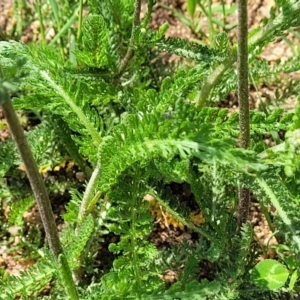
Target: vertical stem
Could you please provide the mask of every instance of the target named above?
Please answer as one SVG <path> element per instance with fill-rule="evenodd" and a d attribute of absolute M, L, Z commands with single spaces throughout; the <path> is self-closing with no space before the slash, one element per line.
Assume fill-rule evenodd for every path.
<path fill-rule="evenodd" d="M 23 24 L 22 16 L 23 4 L 22 0 L 14 0 L 14 13 L 15 11 L 17 21 L 16 28 L 17 37 L 20 38 L 22 34 L 22 30 Z"/>
<path fill-rule="evenodd" d="M 57 31 L 60 32 L 61 32 L 62 24 L 61 25 L 62 20 L 62 18 L 61 20 L 62 15 L 61 11 L 59 9 L 58 2 L 55 0 L 50 0 L 50 3 L 52 10 L 56 23 Z M 60 51 L 63 59 L 65 58 L 64 49 L 64 43 L 62 37 L 59 38 L 60 47 Z"/>
<path fill-rule="evenodd" d="M 6 99 L 6 103 L 2 104 L 2 109 L 12 135 L 25 166 L 27 175 L 32 189 L 37 202 L 43 225 L 48 243 L 53 256 L 58 263 L 59 256 L 64 256 L 57 229 L 49 198 L 42 178 L 38 170 L 38 167 L 28 144 L 23 130 L 20 124 L 10 99 Z M 78 299 L 75 284 L 71 275 L 67 279 L 63 278 L 69 283 L 67 286 L 68 294 L 73 297 L 70 299 Z M 66 274 L 71 274 L 68 264 L 66 262 L 63 267 Z"/>
<path fill-rule="evenodd" d="M 58 255 L 62 253 L 62 249 L 60 243 L 57 228 L 54 219 L 54 217 L 51 206 L 45 186 L 41 176 L 38 170 L 38 167 L 34 159 L 31 151 L 27 142 L 24 132 L 20 125 L 16 114 L 12 105 L 11 100 L 5 102 L 2 106 L 3 111 L 8 124 L 12 135 L 15 141 L 25 166 L 27 175 L 28 177 L 40 211 L 41 217 L 50 249 L 54 257 L 57 259 Z"/>
<path fill-rule="evenodd" d="M 222 30 L 226 32 L 226 14 L 225 7 L 226 3 L 224 3 L 224 0 L 221 0 L 222 9 L 223 19 L 223 26 Z"/>
<path fill-rule="evenodd" d="M 37 0 L 36 5 L 37 3 L 37 9 L 38 15 L 40 26 L 40 30 L 42 42 L 44 44 L 46 44 L 45 31 L 45 30 L 43 22 L 43 16 L 41 8 L 41 0 Z"/>
<path fill-rule="evenodd" d="M 208 0 L 208 12 L 207 16 L 208 20 L 209 34 L 209 38 L 210 44 L 212 44 L 214 39 L 214 30 L 212 18 L 213 18 L 212 13 L 212 0 Z"/>
<path fill-rule="evenodd" d="M 238 0 L 238 52 L 237 57 L 238 79 L 238 87 L 239 109 L 239 117 L 240 129 L 240 146 L 247 149 L 250 145 L 249 107 L 248 92 L 248 42 L 247 35 L 248 37 L 247 22 L 247 0 Z"/>
<path fill-rule="evenodd" d="M 141 4 L 141 0 L 135 0 L 134 8 L 134 12 L 132 28 L 131 37 L 129 42 L 129 46 L 126 54 L 120 65 L 118 72 L 118 77 L 120 77 L 126 68 L 128 64 L 134 53 L 133 47 L 134 43 L 134 35 L 137 28 L 140 24 L 140 18 Z"/>
<path fill-rule="evenodd" d="M 83 12 L 83 0 L 79 0 L 79 6 L 78 21 L 77 38 L 77 44 L 79 45 L 81 41 L 82 32 L 82 28 Z"/>
<path fill-rule="evenodd" d="M 238 50 L 237 56 L 238 86 L 239 110 L 239 118 L 240 140 L 240 146 L 247 149 L 250 145 L 250 125 L 249 110 L 248 87 L 248 38 L 247 15 L 247 0 L 238 0 L 238 34 L 237 38 Z M 239 213 L 238 226 L 239 228 L 247 221 L 249 212 L 250 198 L 250 191 L 241 187 L 239 189 Z"/>
<path fill-rule="evenodd" d="M 93 197 L 94 192 L 100 175 L 101 165 L 101 159 L 99 158 L 95 169 L 86 187 L 81 204 L 79 209 L 78 220 L 75 230 L 75 237 L 80 238 L 79 234 L 78 236 L 80 226 L 90 212 L 89 209 L 91 202 L 94 202 L 93 205 L 95 205 L 95 202 L 99 199 L 102 193 L 98 191 L 95 197 Z M 80 283 L 82 275 L 83 271 L 83 267 L 80 267 L 74 270 L 73 271 L 73 277 L 76 283 Z M 78 258 L 79 261 L 82 262 L 84 257 L 82 252 Z"/>

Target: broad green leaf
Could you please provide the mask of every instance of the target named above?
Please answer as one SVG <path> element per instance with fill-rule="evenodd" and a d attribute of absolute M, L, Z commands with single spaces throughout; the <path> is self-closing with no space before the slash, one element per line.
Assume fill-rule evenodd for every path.
<path fill-rule="evenodd" d="M 289 275 L 289 273 L 286 267 L 280 263 L 275 260 L 269 259 L 267 259 L 257 264 L 253 270 L 251 276 L 251 280 L 258 286 L 265 289 L 274 290 L 278 289 L 283 286 L 286 282 Z"/>

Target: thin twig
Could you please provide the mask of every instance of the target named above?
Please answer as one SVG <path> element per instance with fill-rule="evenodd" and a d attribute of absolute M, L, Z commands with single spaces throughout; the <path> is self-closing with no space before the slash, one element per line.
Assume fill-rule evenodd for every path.
<path fill-rule="evenodd" d="M 129 43 L 129 44 L 126 55 L 125 56 L 121 62 L 118 72 L 118 77 L 120 77 L 125 70 L 129 62 L 133 56 L 134 54 L 133 46 L 134 44 L 134 36 L 137 28 L 140 24 L 140 18 L 141 4 L 141 0 L 137 0 L 135 1 L 134 10 L 134 15 L 132 27 L 131 37 Z"/>

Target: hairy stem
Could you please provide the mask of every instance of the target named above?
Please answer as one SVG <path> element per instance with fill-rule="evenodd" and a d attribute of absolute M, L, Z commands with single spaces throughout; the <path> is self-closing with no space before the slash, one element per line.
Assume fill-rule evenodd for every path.
<path fill-rule="evenodd" d="M 131 37 L 129 42 L 129 46 L 127 50 L 127 52 L 119 67 L 118 73 L 118 77 L 120 77 L 125 70 L 129 62 L 133 56 L 134 52 L 133 48 L 134 44 L 134 35 L 138 26 L 140 25 L 140 18 L 141 4 L 141 0 L 135 0 L 134 9 L 134 14 L 132 28 Z"/>
<path fill-rule="evenodd" d="M 223 63 L 217 66 L 215 70 L 208 76 L 200 92 L 196 101 L 196 107 L 200 108 L 205 106 L 208 105 L 209 101 L 209 97 L 211 92 L 224 73 L 236 60 L 236 52 L 235 50 L 235 55 L 232 55 L 227 58 Z"/>
<path fill-rule="evenodd" d="M 247 34 L 248 30 L 247 25 L 247 0 L 238 0 L 238 53 L 237 57 L 238 61 L 237 63 L 238 81 L 239 114 L 240 134 L 240 146 L 247 149 L 250 145 L 250 126 L 249 111 L 248 74 L 248 41 Z"/>
<path fill-rule="evenodd" d="M 99 159 L 90 179 L 86 187 L 81 204 L 79 209 L 78 220 L 77 225 L 75 229 L 75 235 L 79 238 L 78 234 L 80 226 L 88 214 L 91 213 L 96 203 L 102 195 L 101 191 L 98 191 L 95 196 L 93 196 L 97 183 L 98 179 L 100 175 L 101 165 L 101 160 Z M 73 270 L 73 277 L 76 283 L 80 283 L 83 272 L 83 267 L 79 267 L 78 269 Z M 78 258 L 81 263 L 83 260 L 83 254 L 82 252 Z"/>
<path fill-rule="evenodd" d="M 250 119 L 249 115 L 248 82 L 248 37 L 247 14 L 247 0 L 238 0 L 238 42 L 237 40 L 238 48 L 237 58 L 238 86 L 239 114 L 240 145 L 243 148 L 248 148 L 250 145 Z M 240 228 L 247 221 L 249 212 L 250 198 L 250 191 L 240 186 L 239 191 L 239 202 L 238 227 Z"/>
<path fill-rule="evenodd" d="M 37 202 L 43 225 L 48 243 L 53 256 L 58 263 L 59 255 L 63 255 L 63 250 L 60 242 L 56 225 L 49 198 L 42 178 L 38 170 L 37 162 L 34 159 L 23 130 L 20 124 L 10 99 L 8 99 L 2 106 L 3 112 L 14 140 L 18 148 L 21 157 L 24 163 L 29 181 Z M 68 283 L 67 290 L 72 299 L 78 299 L 75 284 L 71 276 L 67 279 Z M 64 266 L 66 274 L 71 274 L 68 264 L 66 263 Z"/>
<path fill-rule="evenodd" d="M 49 246 L 55 258 L 62 253 L 62 249 L 60 243 L 56 226 L 50 202 L 44 183 L 40 174 L 38 168 L 28 144 L 24 133 L 22 128 L 19 123 L 18 118 L 15 112 L 12 104 L 10 100 L 1 105 L 10 130 L 10 131 L 17 146 L 25 166 L 27 175 L 29 180 L 38 205 L 42 220 L 45 230 L 47 239 L 49 243 Z"/>
<path fill-rule="evenodd" d="M 90 179 L 87 185 L 81 204 L 79 212 L 78 221 L 79 219 L 79 224 L 83 222 L 84 219 L 87 214 L 87 210 L 91 201 L 93 198 L 93 193 L 94 193 L 98 178 L 99 178 L 100 174 L 101 166 L 100 159 L 99 159 Z"/>

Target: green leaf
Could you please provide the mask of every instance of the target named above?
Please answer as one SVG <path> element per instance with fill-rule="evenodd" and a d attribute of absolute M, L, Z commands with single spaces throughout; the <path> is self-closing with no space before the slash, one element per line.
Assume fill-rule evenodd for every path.
<path fill-rule="evenodd" d="M 191 16 L 192 18 L 195 12 L 196 4 L 196 0 L 188 0 L 187 7 L 188 12 Z"/>
<path fill-rule="evenodd" d="M 294 255 L 288 255 L 285 257 L 283 257 L 284 262 L 289 269 L 291 270 L 295 270 L 299 265 L 299 263 L 297 259 Z"/>
<path fill-rule="evenodd" d="M 55 18 L 57 23 L 59 23 L 60 16 L 58 6 L 56 1 L 54 0 L 50 0 L 50 4 Z"/>
<path fill-rule="evenodd" d="M 267 259 L 257 264 L 253 270 L 251 276 L 251 280 L 258 286 L 262 288 L 270 290 L 274 290 L 278 289 L 283 286 L 286 282 L 289 275 L 289 273 L 286 267 L 280 263 L 275 260 L 269 259 Z"/>
<path fill-rule="evenodd" d="M 298 274 L 298 270 L 295 270 L 292 274 L 289 284 L 289 289 L 290 291 L 294 289 L 294 286 L 296 282 L 299 277 Z"/>
<path fill-rule="evenodd" d="M 225 16 L 228 16 L 235 12 L 237 9 L 237 4 L 234 4 L 230 5 L 225 5 L 223 8 L 223 5 L 217 5 L 219 6 L 212 7 L 212 13 L 223 13 L 223 9 L 225 9 Z"/>
<path fill-rule="evenodd" d="M 295 270 L 292 275 L 291 278 L 289 285 L 289 289 L 291 292 L 294 288 L 295 284 L 299 277 L 298 272 L 298 270 Z"/>

